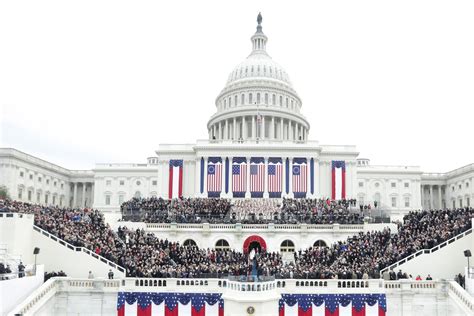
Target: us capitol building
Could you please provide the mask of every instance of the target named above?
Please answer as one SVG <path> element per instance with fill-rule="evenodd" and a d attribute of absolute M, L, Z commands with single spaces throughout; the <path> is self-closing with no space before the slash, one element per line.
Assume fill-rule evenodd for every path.
<path fill-rule="evenodd" d="M 193 144 L 162 144 L 155 150 L 156 155 L 147 159 L 146 163 L 126 164 L 97 164 L 93 170 L 70 170 L 11 148 L 0 148 L 0 185 L 5 185 L 12 199 L 37 203 L 76 207 L 93 207 L 99 209 L 112 218 L 120 217 L 120 205 L 133 197 L 164 197 L 278 198 L 288 197 L 303 198 L 355 198 L 361 204 L 372 204 L 376 201 L 381 208 L 401 214 L 414 209 L 472 206 L 474 163 L 446 173 L 424 173 L 417 166 L 381 166 L 371 165 L 369 159 L 359 158 L 359 153 L 355 145 L 324 145 L 315 140 L 310 140 L 310 123 L 302 113 L 302 101 L 293 86 L 286 71 L 270 57 L 267 51 L 268 38 L 263 32 L 259 15 L 257 30 L 251 37 L 252 49 L 248 57 L 231 71 L 224 87 L 215 100 L 216 111 L 207 122 L 208 140 L 198 140 Z"/>

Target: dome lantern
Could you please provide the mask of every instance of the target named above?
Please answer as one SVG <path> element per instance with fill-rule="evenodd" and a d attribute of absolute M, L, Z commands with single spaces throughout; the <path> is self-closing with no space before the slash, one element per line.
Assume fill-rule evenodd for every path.
<path fill-rule="evenodd" d="M 268 39 L 264 33 L 263 33 L 261 24 L 262 20 L 262 16 L 259 12 L 257 19 L 257 23 L 258 23 L 256 32 L 251 38 L 252 43 L 253 45 L 253 49 L 252 54 L 258 53 L 262 53 L 266 54 L 266 43 Z"/>

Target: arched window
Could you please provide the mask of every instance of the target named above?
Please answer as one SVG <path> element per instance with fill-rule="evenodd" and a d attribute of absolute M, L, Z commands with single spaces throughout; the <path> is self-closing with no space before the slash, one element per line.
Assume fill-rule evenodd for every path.
<path fill-rule="evenodd" d="M 327 247 L 326 242 L 322 240 L 318 240 L 314 242 L 313 246 L 316 247 Z"/>
<path fill-rule="evenodd" d="M 245 103 L 245 97 L 243 93 L 241 96 L 241 105 L 244 105 Z"/>
<path fill-rule="evenodd" d="M 276 105 L 276 96 L 274 93 L 272 96 L 272 105 Z"/>
<path fill-rule="evenodd" d="M 234 106 L 237 106 L 238 102 L 238 98 L 237 95 L 235 95 L 234 100 Z"/>
<path fill-rule="evenodd" d="M 280 247 L 280 251 L 283 252 L 293 252 L 295 251 L 295 247 L 293 242 L 290 240 L 284 240 L 281 245 Z"/>
<path fill-rule="evenodd" d="M 252 93 L 249 93 L 249 104 L 252 104 L 252 98 L 253 100 L 252 96 Z"/>
<path fill-rule="evenodd" d="M 257 93 L 257 104 L 260 104 L 260 93 Z"/>
<path fill-rule="evenodd" d="M 232 105 L 231 98 L 230 96 L 228 100 L 229 104 L 228 102 L 230 108 Z"/>
<path fill-rule="evenodd" d="M 265 93 L 265 103 L 267 106 L 269 101 L 268 98 L 268 93 Z"/>
<path fill-rule="evenodd" d="M 229 243 L 225 240 L 223 239 L 221 239 L 217 241 L 215 247 L 216 250 L 226 250 L 230 249 Z"/>
<path fill-rule="evenodd" d="M 195 241 L 191 239 L 187 239 L 183 242 L 183 246 L 195 246 L 197 245 Z"/>
<path fill-rule="evenodd" d="M 289 105 L 289 100 L 290 99 L 286 98 L 286 106 L 288 109 Z"/>
<path fill-rule="evenodd" d="M 279 98 L 279 105 L 282 106 L 283 104 L 283 98 L 281 95 Z"/>
<path fill-rule="evenodd" d="M 227 101 L 228 100 L 224 99 L 224 110 L 227 106 Z"/>

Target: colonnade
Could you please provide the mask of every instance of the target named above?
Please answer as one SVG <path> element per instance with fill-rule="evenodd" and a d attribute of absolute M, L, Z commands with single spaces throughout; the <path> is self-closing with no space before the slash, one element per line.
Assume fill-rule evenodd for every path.
<path fill-rule="evenodd" d="M 258 139 L 263 140 L 267 139 L 274 140 L 306 141 L 308 136 L 308 129 L 302 124 L 289 119 L 285 119 L 281 117 L 262 115 L 254 115 L 250 116 L 243 116 L 224 119 L 212 125 L 208 130 L 210 140 L 246 140 L 250 139 L 254 140 Z"/>

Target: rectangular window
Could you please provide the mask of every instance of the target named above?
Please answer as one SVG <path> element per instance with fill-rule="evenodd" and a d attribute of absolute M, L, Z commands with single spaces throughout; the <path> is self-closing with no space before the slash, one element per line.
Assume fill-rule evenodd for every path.
<path fill-rule="evenodd" d="M 106 205 L 110 205 L 111 201 L 111 196 L 110 195 L 106 195 L 105 199 L 105 203 Z"/>
<path fill-rule="evenodd" d="M 396 188 L 396 183 L 394 182 L 392 182 L 391 185 L 392 188 Z"/>
<path fill-rule="evenodd" d="M 359 182 L 359 187 L 363 187 L 364 185 L 364 183 L 363 182 Z"/>
<path fill-rule="evenodd" d="M 56 181 L 52 184 L 56 187 L 57 186 L 57 182 Z"/>
<path fill-rule="evenodd" d="M 466 206 L 468 207 L 472 206 L 470 204 L 470 199 L 468 196 L 466 199 Z"/>
<path fill-rule="evenodd" d="M 36 198 L 37 203 L 40 203 L 41 195 L 38 191 L 37 196 L 37 200 Z"/>
<path fill-rule="evenodd" d="M 396 204 L 397 200 L 396 197 L 392 197 L 391 200 L 391 205 L 392 207 L 396 207 L 397 205 L 396 206 L 397 202 Z"/>
<path fill-rule="evenodd" d="M 405 197 L 405 207 L 410 207 L 410 198 L 409 197 Z"/>
<path fill-rule="evenodd" d="M 157 184 L 157 180 L 153 180 L 152 183 L 153 186 L 156 186 Z"/>
<path fill-rule="evenodd" d="M 457 208 L 456 207 L 456 204 L 454 199 L 452 205 L 453 203 L 453 209 Z"/>
<path fill-rule="evenodd" d="M 123 186 L 124 184 L 124 180 L 120 180 L 119 183 L 120 186 Z"/>
<path fill-rule="evenodd" d="M 20 177 L 24 177 L 24 172 L 22 171 L 20 171 Z"/>
<path fill-rule="evenodd" d="M 33 180 L 33 175 L 31 173 L 29 176 L 30 181 L 31 180 Z"/>
<path fill-rule="evenodd" d="M 49 196 L 50 195 L 45 195 L 45 204 L 48 204 Z"/>
<path fill-rule="evenodd" d="M 32 191 L 29 190 L 28 193 L 28 201 L 31 201 L 32 197 Z"/>
<path fill-rule="evenodd" d="M 22 191 L 20 188 L 18 191 L 18 199 L 22 199 Z"/>
<path fill-rule="evenodd" d="M 463 207 L 463 203 L 462 199 L 459 199 L 459 207 L 462 208 Z"/>
<path fill-rule="evenodd" d="M 109 186 L 111 185 L 111 180 L 106 180 L 106 185 Z"/>
<path fill-rule="evenodd" d="M 61 189 L 65 188 L 64 187 L 64 184 L 62 182 L 61 184 Z"/>
<path fill-rule="evenodd" d="M 38 182 L 41 182 L 42 180 L 42 178 L 40 177 L 38 177 Z"/>
<path fill-rule="evenodd" d="M 47 185 L 49 185 L 49 179 L 47 179 L 46 182 Z"/>
<path fill-rule="evenodd" d="M 405 185 L 404 186 L 405 188 L 409 188 L 409 183 L 407 182 L 403 184 Z"/>
<path fill-rule="evenodd" d="M 459 189 L 463 188 L 462 187 L 461 183 L 460 185 L 459 183 Z M 461 205 L 461 207 L 462 207 L 462 206 Z"/>
<path fill-rule="evenodd" d="M 119 205 L 122 205 L 124 202 L 124 195 L 122 194 L 120 195 L 119 196 Z"/>
<path fill-rule="evenodd" d="M 56 203 L 56 196 L 53 196 L 53 199 L 52 204 L 55 205 Z"/>

